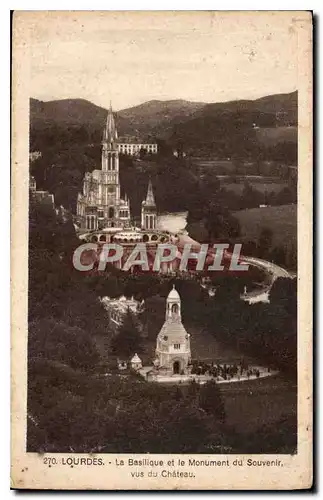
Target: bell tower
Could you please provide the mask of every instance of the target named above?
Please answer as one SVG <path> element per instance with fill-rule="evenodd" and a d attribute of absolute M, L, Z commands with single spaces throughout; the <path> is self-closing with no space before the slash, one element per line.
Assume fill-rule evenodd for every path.
<path fill-rule="evenodd" d="M 146 200 L 142 201 L 141 210 L 141 225 L 143 229 L 148 230 L 150 229 L 155 230 L 157 226 L 157 213 L 153 190 L 151 180 L 149 180 L 148 188 L 147 193 Z"/>
<path fill-rule="evenodd" d="M 166 320 L 168 320 L 174 322 L 181 322 L 181 301 L 180 297 L 175 288 L 174 284 L 172 290 L 169 294 L 167 298 L 166 305 Z"/>
<path fill-rule="evenodd" d="M 102 230 L 106 228 L 120 228 L 129 227 L 131 219 L 129 198 L 121 199 L 120 195 L 119 162 L 118 135 L 114 116 L 110 102 L 105 125 L 103 129 L 101 159 L 101 169 L 96 169 L 91 172 L 86 172 L 83 181 L 83 193 L 78 193 L 77 204 L 77 212 L 80 228 L 92 231 Z"/>
<path fill-rule="evenodd" d="M 110 104 L 105 127 L 103 132 L 102 147 L 102 174 L 101 178 L 103 182 L 101 187 L 102 191 L 100 196 L 102 205 L 105 206 L 105 215 L 108 219 L 113 221 L 119 218 L 120 189 L 119 174 L 119 156 L 117 142 L 118 135 L 112 110 L 111 103 Z"/>
<path fill-rule="evenodd" d="M 189 366 L 191 358 L 190 340 L 190 336 L 185 329 L 182 323 L 181 316 L 181 299 L 174 285 L 168 296 L 166 302 L 166 310 L 165 321 L 157 337 L 154 365 L 159 372 L 168 375 L 183 375 L 189 373 Z"/>

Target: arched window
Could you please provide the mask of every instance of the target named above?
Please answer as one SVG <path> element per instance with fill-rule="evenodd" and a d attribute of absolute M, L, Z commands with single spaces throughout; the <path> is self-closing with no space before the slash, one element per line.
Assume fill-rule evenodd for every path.
<path fill-rule="evenodd" d="M 149 236 L 146 234 L 144 234 L 142 239 L 144 243 L 145 242 L 148 242 L 149 240 Z"/>
<path fill-rule="evenodd" d="M 90 216 L 87 217 L 87 228 L 90 230 L 94 230 L 95 228 L 95 216 L 90 215 Z"/>
<path fill-rule="evenodd" d="M 113 207 L 109 207 L 108 213 L 108 217 L 111 218 L 115 217 L 114 216 L 114 209 Z"/>
<path fill-rule="evenodd" d="M 177 304 L 173 304 L 171 309 L 172 313 L 177 314 L 178 312 L 178 306 Z"/>
<path fill-rule="evenodd" d="M 106 241 L 106 239 L 105 235 L 101 235 L 99 238 L 99 241 L 102 242 Z"/>

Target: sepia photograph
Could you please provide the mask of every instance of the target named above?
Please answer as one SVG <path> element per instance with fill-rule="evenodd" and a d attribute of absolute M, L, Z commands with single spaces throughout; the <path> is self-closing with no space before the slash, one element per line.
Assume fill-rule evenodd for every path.
<path fill-rule="evenodd" d="M 72 474 L 75 469 L 113 465 L 130 467 L 133 480 L 145 480 L 149 470 L 180 488 L 189 489 L 198 468 L 205 467 L 208 474 L 233 466 L 253 467 L 253 472 L 283 467 L 280 457 L 296 458 L 299 452 L 299 384 L 309 380 L 310 366 L 300 365 L 298 346 L 308 346 L 300 328 L 300 259 L 298 241 L 304 241 L 304 252 L 310 244 L 311 226 L 300 221 L 300 181 L 303 169 L 312 170 L 310 142 L 300 149 L 300 115 L 308 119 L 310 107 L 300 114 L 311 88 L 311 64 L 300 69 L 301 41 L 307 36 L 306 50 L 310 50 L 312 22 L 310 12 L 78 12 L 15 12 L 13 57 L 18 95 L 20 82 L 24 89 L 24 132 L 13 134 L 13 142 L 24 139 L 27 156 L 19 173 L 12 176 L 16 202 L 25 212 L 26 228 L 15 239 L 17 245 L 25 244 L 26 287 L 25 350 L 26 356 L 24 453 L 41 455 L 48 474 L 59 467 Z M 182 456 L 185 463 L 177 459 L 166 467 L 165 454 Z M 17 130 L 23 115 L 13 106 Z M 311 187 L 306 176 L 302 185 L 311 199 Z M 14 183 L 18 176 L 25 176 L 22 191 Z"/>

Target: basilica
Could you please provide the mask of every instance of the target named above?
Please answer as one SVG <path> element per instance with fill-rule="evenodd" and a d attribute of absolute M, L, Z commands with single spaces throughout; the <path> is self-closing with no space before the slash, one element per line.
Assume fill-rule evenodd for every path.
<path fill-rule="evenodd" d="M 103 132 L 102 145 L 101 169 L 96 169 L 85 174 L 83 182 L 83 192 L 78 194 L 77 201 L 77 222 L 78 228 L 81 233 L 92 232 L 98 232 L 111 228 L 110 233 L 116 233 L 117 231 L 131 229 L 133 225 L 131 215 L 130 201 L 126 193 L 121 198 L 121 190 L 119 176 L 119 150 L 117 130 L 112 109 L 110 104 L 105 127 Z M 155 230 L 157 225 L 157 213 L 153 190 L 151 182 L 149 182 L 146 199 L 142 202 L 141 215 L 141 229 Z"/>

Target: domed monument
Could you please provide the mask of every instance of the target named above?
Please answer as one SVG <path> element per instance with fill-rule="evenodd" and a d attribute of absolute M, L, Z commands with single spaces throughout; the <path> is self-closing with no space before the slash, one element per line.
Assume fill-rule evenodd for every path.
<path fill-rule="evenodd" d="M 156 357 L 154 365 L 159 371 L 166 375 L 187 374 L 189 364 L 191 359 L 190 340 L 190 336 L 185 329 L 182 323 L 181 316 L 181 299 L 174 285 L 168 296 L 166 303 L 166 319 L 157 337 L 156 352 L 155 350 Z"/>

